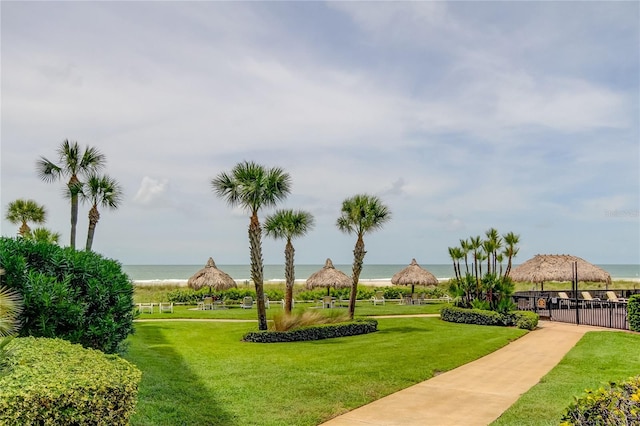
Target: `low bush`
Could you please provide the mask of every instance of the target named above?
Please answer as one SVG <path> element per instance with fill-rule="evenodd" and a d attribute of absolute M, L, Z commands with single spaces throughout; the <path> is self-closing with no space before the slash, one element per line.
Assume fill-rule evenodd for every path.
<path fill-rule="evenodd" d="M 365 334 L 377 331 L 377 321 L 370 319 L 364 319 L 346 323 L 317 325 L 313 326 L 299 328 L 287 331 L 262 331 L 250 332 L 245 335 L 242 340 L 246 342 L 261 343 L 274 343 L 317 340 Z"/>
<path fill-rule="evenodd" d="M 460 323 L 482 325 L 507 326 L 517 326 L 518 328 L 532 330 L 537 326 L 539 317 L 536 313 L 525 311 L 514 311 L 504 314 L 494 311 L 475 309 L 469 309 L 452 306 L 448 306 L 441 309 L 441 319 L 445 321 Z"/>
<path fill-rule="evenodd" d="M 628 309 L 628 318 L 630 330 L 640 332 L 640 294 L 636 294 L 629 298 L 627 307 Z"/>
<path fill-rule="evenodd" d="M 574 425 L 578 426 L 597 425 L 640 425 L 640 375 L 627 381 L 620 383 L 611 383 L 607 386 L 594 391 L 588 390 L 585 396 L 576 399 L 568 408 L 562 418 L 563 426 Z"/>
<path fill-rule="evenodd" d="M 71 248 L 62 248 L 54 244 L 2 237 L 0 241 L 0 267 L 5 269 L 3 284 L 21 294 L 23 301 L 23 310 L 20 316 L 20 336 L 57 337 L 108 353 L 120 352 L 124 349 L 121 345 L 133 330 L 134 309 L 133 300 L 133 284 L 118 262 L 101 256 L 93 252 L 77 251 Z"/>
<path fill-rule="evenodd" d="M 133 365 L 116 355 L 108 355 L 96 350 L 83 348 L 60 339 L 26 337 L 13 339 L 12 344 L 13 354 L 8 358 L 5 373 L 0 378 L 0 425 L 128 425 L 136 404 L 141 372 Z"/>

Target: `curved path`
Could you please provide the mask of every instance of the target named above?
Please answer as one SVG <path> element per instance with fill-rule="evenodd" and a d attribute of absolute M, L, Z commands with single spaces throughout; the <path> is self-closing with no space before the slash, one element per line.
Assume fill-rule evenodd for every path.
<path fill-rule="evenodd" d="M 390 426 L 395 425 L 486 426 L 497 418 L 559 362 L 587 331 L 604 331 L 608 329 L 555 322 L 541 321 L 538 328 L 504 347 L 482 358 L 449 371 L 339 416 L 323 424 L 323 426 Z"/>

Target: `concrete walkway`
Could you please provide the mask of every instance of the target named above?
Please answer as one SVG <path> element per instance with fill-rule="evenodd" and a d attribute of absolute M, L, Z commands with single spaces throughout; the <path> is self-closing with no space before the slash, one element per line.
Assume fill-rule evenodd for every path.
<path fill-rule="evenodd" d="M 326 426 L 390 426 L 394 425 L 479 426 L 486 426 L 497 418 L 556 365 L 586 332 L 608 330 L 601 328 L 545 321 L 540 321 L 538 329 L 484 357 L 339 416 L 322 424 Z"/>

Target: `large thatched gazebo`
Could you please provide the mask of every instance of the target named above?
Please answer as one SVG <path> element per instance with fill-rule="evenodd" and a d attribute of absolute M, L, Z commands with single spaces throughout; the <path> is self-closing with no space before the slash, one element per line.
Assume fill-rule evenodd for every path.
<path fill-rule="evenodd" d="M 578 281 L 584 282 L 588 281 L 593 282 L 605 282 L 607 287 L 611 281 L 610 273 L 578 257 L 569 255 L 542 255 L 538 254 L 531 259 L 513 269 L 509 275 L 512 280 L 516 282 L 531 282 L 535 284 L 541 284 L 541 291 L 545 290 L 543 286 L 545 281 L 569 282 L 573 282 L 574 278 L 573 264 L 577 264 L 577 273 Z"/>
<path fill-rule="evenodd" d="M 439 282 L 437 278 L 430 272 L 420 266 L 414 258 L 410 264 L 410 265 L 405 268 L 394 275 L 391 280 L 391 283 L 395 285 L 412 285 L 412 294 L 414 293 L 415 285 L 419 285 L 428 286 L 428 285 L 437 286 Z"/>
<path fill-rule="evenodd" d="M 313 289 L 319 287 L 327 287 L 327 295 L 330 295 L 330 288 L 344 288 L 351 287 L 352 283 L 351 278 L 341 271 L 336 269 L 335 268 L 330 258 L 328 258 L 325 263 L 324 267 L 310 276 L 306 281 L 307 289 Z"/>
<path fill-rule="evenodd" d="M 210 290 L 214 289 L 219 291 L 237 287 L 235 280 L 229 275 L 216 267 L 214 260 L 210 257 L 205 267 L 197 272 L 191 277 L 188 279 L 187 286 L 196 290 L 208 286 Z"/>

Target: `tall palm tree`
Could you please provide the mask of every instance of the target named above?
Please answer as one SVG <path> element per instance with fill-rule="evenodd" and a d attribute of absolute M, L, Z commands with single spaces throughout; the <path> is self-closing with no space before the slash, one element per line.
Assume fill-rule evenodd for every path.
<path fill-rule="evenodd" d="M 509 276 L 512 266 L 512 260 L 517 254 L 520 249 L 516 247 L 520 240 L 520 236 L 512 232 L 509 232 L 503 236 L 505 244 L 504 254 L 507 256 L 507 266 L 505 272 L 505 277 Z"/>
<path fill-rule="evenodd" d="M 116 209 L 119 207 L 123 194 L 121 187 L 116 180 L 106 175 L 100 176 L 92 173 L 88 178 L 80 195 L 84 200 L 88 200 L 92 206 L 88 215 L 89 223 L 85 251 L 91 251 L 96 227 L 100 217 L 98 206 L 112 209 Z"/>
<path fill-rule="evenodd" d="M 68 177 L 67 187 L 65 192 L 65 196 L 71 199 L 71 225 L 70 246 L 75 249 L 76 233 L 76 229 L 78 217 L 78 197 L 82 190 L 83 183 L 79 179 L 97 172 L 106 164 L 106 157 L 96 148 L 87 146 L 83 151 L 79 146 L 77 142 L 72 142 L 65 140 L 57 150 L 59 163 L 57 164 L 44 157 L 40 157 L 36 164 L 39 177 L 46 182 L 53 182 L 63 177 Z"/>
<path fill-rule="evenodd" d="M 391 219 L 391 212 L 382 202 L 378 197 L 365 194 L 360 194 L 344 200 L 342 204 L 341 215 L 337 220 L 336 224 L 339 230 L 348 234 L 357 234 L 357 239 L 354 250 L 354 261 L 352 271 L 352 286 L 350 295 L 349 312 L 350 318 L 354 317 L 357 289 L 360 274 L 362 270 L 363 262 L 366 252 L 363 238 L 364 234 L 374 230 L 382 228 L 383 224 Z"/>
<path fill-rule="evenodd" d="M 292 308 L 293 290 L 295 279 L 294 258 L 295 250 L 291 241 L 295 237 L 303 236 L 314 227 L 314 218 L 311 213 L 300 210 L 296 211 L 292 210 L 278 210 L 274 214 L 267 217 L 263 227 L 266 235 L 276 239 L 286 239 L 285 254 L 285 281 L 286 285 L 285 304 L 285 312 L 290 313 Z"/>
<path fill-rule="evenodd" d="M 455 276 L 457 281 L 460 281 L 462 277 L 461 278 L 460 262 L 465 256 L 464 252 L 461 248 L 457 247 L 449 247 L 448 250 L 450 256 L 453 262 Z"/>
<path fill-rule="evenodd" d="M 18 233 L 20 236 L 24 236 L 30 232 L 30 227 L 28 226 L 28 222 L 32 222 L 37 224 L 41 224 L 45 222 L 47 213 L 45 207 L 40 205 L 34 200 L 17 199 L 9 204 L 7 209 L 6 218 L 11 224 L 21 224 Z"/>
<path fill-rule="evenodd" d="M 261 165 L 254 162 L 245 161 L 236 165 L 230 173 L 223 172 L 210 181 L 213 189 L 217 196 L 225 199 L 231 207 L 239 206 L 249 211 L 251 215 L 248 231 L 250 247 L 251 275 L 256 290 L 258 318 L 258 325 L 260 330 L 267 330 L 266 310 L 264 297 L 263 266 L 261 239 L 262 231 L 259 220 L 258 213 L 261 208 L 275 206 L 279 201 L 284 200 L 290 192 L 291 180 L 290 176 L 280 168 L 272 168 L 268 169 Z"/>
<path fill-rule="evenodd" d="M 463 253 L 465 263 L 466 273 L 467 274 L 469 274 L 468 256 L 470 249 L 470 245 L 469 241 L 464 239 L 460 239 L 460 247 Z"/>
<path fill-rule="evenodd" d="M 492 271 L 495 275 L 497 268 L 497 258 L 498 252 L 503 246 L 503 240 L 496 228 L 491 228 L 485 232 L 487 239 L 492 243 L 490 243 L 492 250 L 491 255 L 492 267 L 493 265 Z"/>
<path fill-rule="evenodd" d="M 479 256 L 479 252 L 482 242 L 480 235 L 475 237 L 470 237 L 469 242 L 469 249 L 473 255 L 473 264 L 476 281 L 479 287 L 479 272 L 478 268 L 479 266 L 478 261 Z"/>

